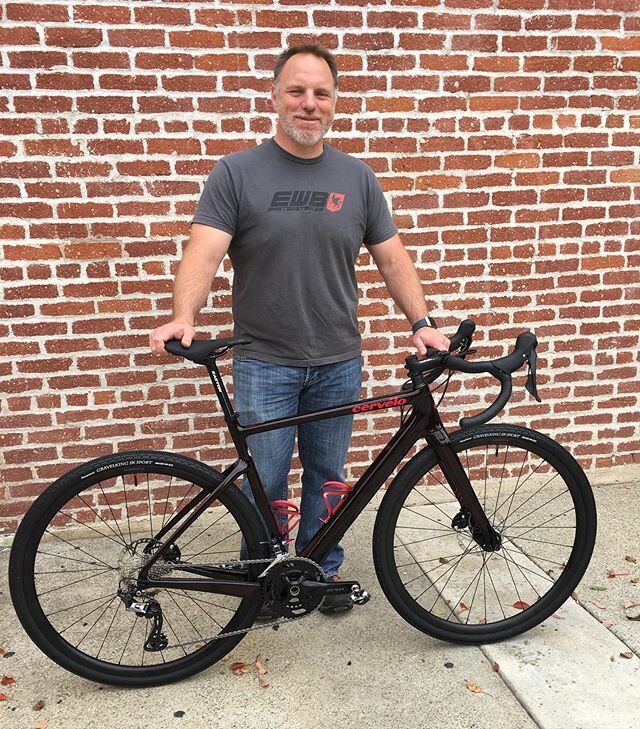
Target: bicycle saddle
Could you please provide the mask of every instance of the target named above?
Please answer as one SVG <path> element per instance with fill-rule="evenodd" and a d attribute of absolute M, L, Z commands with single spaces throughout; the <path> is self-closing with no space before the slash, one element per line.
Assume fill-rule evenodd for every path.
<path fill-rule="evenodd" d="M 215 358 L 223 354 L 235 345 L 244 344 L 249 344 L 252 340 L 246 337 L 235 337 L 215 340 L 194 340 L 188 348 L 183 347 L 179 340 L 170 340 L 165 343 L 165 347 L 166 351 L 177 356 L 181 356 L 195 363 L 204 364 L 208 359 Z"/>

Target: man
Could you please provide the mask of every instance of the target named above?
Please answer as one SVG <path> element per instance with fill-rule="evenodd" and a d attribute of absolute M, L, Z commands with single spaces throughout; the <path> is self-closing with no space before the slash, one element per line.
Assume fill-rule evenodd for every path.
<path fill-rule="evenodd" d="M 232 300 L 235 335 L 247 335 L 253 343 L 235 348 L 233 370 L 235 406 L 242 424 L 286 417 L 358 399 L 361 384 L 360 337 L 356 321 L 357 295 L 355 264 L 362 243 L 367 245 L 391 295 L 413 327 L 412 341 L 420 356 L 430 347 L 446 350 L 449 340 L 426 323 L 428 314 L 419 278 L 400 240 L 376 178 L 367 165 L 324 144 L 323 139 L 333 122 L 338 81 L 335 58 L 320 45 L 293 46 L 277 58 L 271 99 L 278 118 L 275 137 L 262 145 L 220 159 L 207 181 L 192 224 L 190 240 L 176 276 L 173 297 L 173 320 L 150 333 L 152 351 L 163 352 L 165 341 L 176 338 L 187 348 L 193 339 L 196 314 L 204 304 L 222 258 L 228 252 L 234 269 Z M 296 547 L 298 554 L 316 533 L 326 509 L 319 489 L 327 481 L 344 481 L 343 469 L 352 429 L 351 418 L 345 417 L 305 424 L 298 428 L 298 451 L 303 466 L 301 515 Z M 270 501 L 287 498 L 287 480 L 294 444 L 293 427 L 253 436 L 248 444 Z M 338 546 L 322 566 L 328 578 L 337 581 L 344 554 Z M 320 609 L 326 612 L 346 610 L 353 604 L 348 596 L 326 597 Z"/>

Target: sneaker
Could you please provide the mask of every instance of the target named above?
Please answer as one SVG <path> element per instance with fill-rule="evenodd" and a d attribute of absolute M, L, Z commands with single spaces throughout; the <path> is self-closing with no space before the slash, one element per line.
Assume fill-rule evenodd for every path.
<path fill-rule="evenodd" d="M 338 594 L 334 595 L 325 595 L 318 608 L 319 611 L 324 614 L 336 614 L 349 611 L 353 608 L 353 602 L 350 594 Z M 327 579 L 327 582 L 340 582 L 341 580 L 338 575 L 333 575 Z"/>

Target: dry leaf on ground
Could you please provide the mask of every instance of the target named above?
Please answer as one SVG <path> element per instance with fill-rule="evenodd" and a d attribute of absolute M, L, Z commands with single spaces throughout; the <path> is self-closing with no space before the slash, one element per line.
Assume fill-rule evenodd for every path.
<path fill-rule="evenodd" d="M 241 675 L 249 672 L 250 668 L 242 661 L 237 661 L 239 662 L 235 662 L 229 666 L 230 670 L 236 675 Z"/>
<path fill-rule="evenodd" d="M 611 628 L 614 624 L 614 621 L 610 619 L 607 619 L 600 621 L 603 626 L 607 628 Z"/>
<path fill-rule="evenodd" d="M 628 620 L 636 621 L 640 621 L 640 603 L 626 603 L 624 607 L 625 611 L 625 615 Z"/>
<path fill-rule="evenodd" d="M 0 657 L 4 656 L 5 652 L 5 649 L 0 647 Z"/>
<path fill-rule="evenodd" d="M 15 679 L 12 677 L 7 675 L 3 675 L 1 680 L 0 681 L 1 685 L 6 686 L 12 685 L 15 683 Z"/>
<path fill-rule="evenodd" d="M 261 656 L 257 656 L 255 663 L 255 665 L 259 675 L 266 675 L 268 672 L 268 668 L 261 662 L 260 657 Z"/>
<path fill-rule="evenodd" d="M 632 658 L 634 654 L 630 651 L 620 652 L 620 656 L 626 659 L 630 659 Z"/>
<path fill-rule="evenodd" d="M 48 725 L 48 720 L 43 720 L 34 726 L 34 729 L 46 729 L 46 728 Z"/>
<path fill-rule="evenodd" d="M 517 609 L 521 610 L 525 610 L 529 608 L 530 606 L 529 604 L 523 601 L 515 601 L 512 606 Z"/>
<path fill-rule="evenodd" d="M 605 609 L 608 607 L 607 606 L 597 601 L 593 600 L 590 601 L 596 608 L 601 609 Z"/>
<path fill-rule="evenodd" d="M 616 577 L 629 575 L 629 572 L 624 570 L 619 570 L 611 569 L 608 574 L 607 576 L 610 580 L 611 579 Z"/>
<path fill-rule="evenodd" d="M 39 711 L 43 709 L 45 705 L 45 704 L 44 700 L 40 699 L 40 700 L 36 701 L 32 707 L 33 711 Z"/>
<path fill-rule="evenodd" d="M 469 608 L 464 602 L 460 602 L 456 608 L 456 613 L 461 613 L 469 610 Z"/>
<path fill-rule="evenodd" d="M 465 680 L 466 687 L 471 691 L 475 693 L 482 693 L 482 689 L 474 682 L 469 680 Z"/>
<path fill-rule="evenodd" d="M 590 589 L 594 591 L 607 591 L 608 588 L 606 586 L 600 585 L 592 585 L 594 586 L 590 586 Z"/>
<path fill-rule="evenodd" d="M 6 701 L 7 699 L 7 698 L 6 694 L 2 693 L 0 693 L 0 701 Z"/>
<path fill-rule="evenodd" d="M 637 563 L 637 560 L 635 556 L 630 555 L 626 555 L 625 557 L 625 561 L 632 563 Z"/>
<path fill-rule="evenodd" d="M 492 665 L 493 671 L 499 673 L 500 669 L 500 667 L 498 663 L 494 661 Z"/>
<path fill-rule="evenodd" d="M 269 687 L 269 681 L 265 676 L 261 675 L 259 677 L 259 684 L 260 688 L 265 688 Z"/>
<path fill-rule="evenodd" d="M 630 582 L 633 584 L 640 584 L 640 577 L 633 577 L 635 578 L 631 578 Z"/>

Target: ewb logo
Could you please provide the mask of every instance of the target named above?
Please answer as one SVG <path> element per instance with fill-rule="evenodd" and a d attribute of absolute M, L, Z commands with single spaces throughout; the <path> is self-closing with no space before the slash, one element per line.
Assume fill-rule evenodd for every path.
<path fill-rule="evenodd" d="M 346 195 L 342 193 L 333 192 L 329 193 L 314 191 L 277 191 L 273 197 L 268 212 L 321 212 L 325 211 L 334 212 L 339 212 L 343 207 Z"/>
<path fill-rule="evenodd" d="M 345 199 L 345 194 L 333 192 L 329 193 L 329 197 L 327 203 L 327 209 L 331 212 L 337 212 L 341 210 Z"/>

